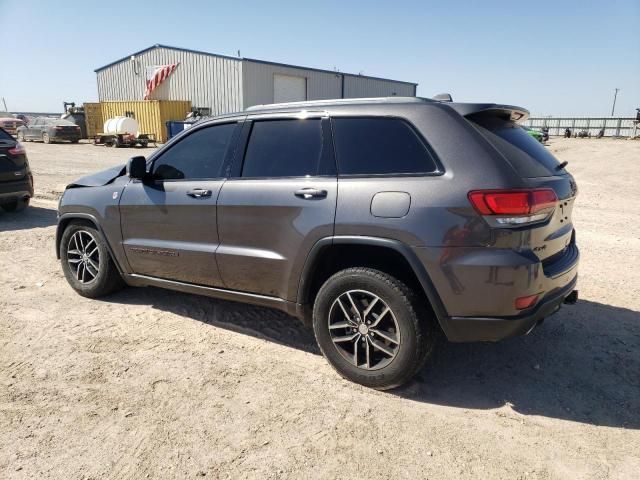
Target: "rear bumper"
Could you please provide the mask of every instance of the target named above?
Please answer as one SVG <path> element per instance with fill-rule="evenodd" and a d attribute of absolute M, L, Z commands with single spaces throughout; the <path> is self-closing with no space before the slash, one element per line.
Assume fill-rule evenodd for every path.
<path fill-rule="evenodd" d="M 8 182 L 0 182 L 0 203 L 6 203 L 27 197 L 33 197 L 33 187 L 28 177 L 20 181 Z"/>
<path fill-rule="evenodd" d="M 432 248 L 415 248 L 414 250 L 426 268 L 443 306 L 437 317 L 448 340 L 455 342 L 496 341 L 526 333 L 541 320 L 557 311 L 564 300 L 576 288 L 579 251 L 576 245 L 572 243 L 562 256 L 544 264 L 531 251 L 481 247 L 457 247 L 452 249 Z M 517 309 L 515 299 L 538 294 L 540 299 L 533 307 L 525 310 Z"/>
<path fill-rule="evenodd" d="M 549 294 L 532 309 L 518 316 L 508 317 L 451 317 L 446 320 L 446 336 L 450 342 L 498 341 L 528 333 L 540 322 L 547 317 L 557 312 L 568 296 L 572 294 L 577 283 L 577 274 L 573 280 L 559 291 Z"/>
<path fill-rule="evenodd" d="M 82 134 L 78 133 L 69 134 L 67 133 L 56 133 L 50 135 L 50 139 L 53 141 L 76 141 L 80 140 Z"/>

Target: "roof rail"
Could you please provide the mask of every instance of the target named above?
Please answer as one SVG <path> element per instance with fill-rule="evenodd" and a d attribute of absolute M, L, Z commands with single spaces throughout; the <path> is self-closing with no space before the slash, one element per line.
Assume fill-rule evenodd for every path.
<path fill-rule="evenodd" d="M 347 105 L 379 103 L 388 103 L 392 104 L 399 103 L 421 103 L 432 102 L 433 100 L 420 97 L 403 97 L 394 96 L 390 97 L 355 98 L 347 99 L 333 99 L 309 101 L 305 101 L 255 105 L 247 108 L 246 111 L 267 110 L 275 109 L 294 108 Z"/>

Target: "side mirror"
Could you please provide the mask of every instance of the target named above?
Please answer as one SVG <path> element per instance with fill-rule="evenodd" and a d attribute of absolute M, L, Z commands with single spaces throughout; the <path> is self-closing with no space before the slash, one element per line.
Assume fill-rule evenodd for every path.
<path fill-rule="evenodd" d="M 143 156 L 136 156 L 129 159 L 127 164 L 126 171 L 129 177 L 133 179 L 138 179 L 142 180 L 147 176 L 146 165 L 146 158 Z"/>

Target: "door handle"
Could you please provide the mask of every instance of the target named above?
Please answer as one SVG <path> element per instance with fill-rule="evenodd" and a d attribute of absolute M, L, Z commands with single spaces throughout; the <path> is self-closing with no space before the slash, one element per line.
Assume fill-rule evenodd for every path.
<path fill-rule="evenodd" d="M 328 191 L 314 188 L 301 188 L 295 192 L 295 196 L 305 199 L 322 198 L 327 198 L 327 192 Z"/>
<path fill-rule="evenodd" d="M 198 188 L 193 189 L 187 192 L 187 195 L 194 198 L 204 198 L 211 197 L 212 193 L 211 190 Z"/>

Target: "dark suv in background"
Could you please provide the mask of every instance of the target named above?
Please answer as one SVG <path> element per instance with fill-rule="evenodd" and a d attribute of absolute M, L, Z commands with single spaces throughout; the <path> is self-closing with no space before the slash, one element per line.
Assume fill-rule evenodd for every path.
<path fill-rule="evenodd" d="M 4 130 L 0 128 L 0 208 L 5 211 L 9 212 L 20 211 L 27 207 L 33 194 L 33 178 L 24 147 L 18 142 L 8 133 Z"/>
<path fill-rule="evenodd" d="M 575 301 L 578 258 L 571 213 L 577 191 L 573 178 L 560 163 L 517 124 L 529 115 L 523 108 L 491 104 L 468 104 L 410 98 L 323 101 L 255 107 L 243 112 L 197 123 L 146 159 L 134 156 L 127 164 L 69 184 L 60 203 L 56 248 L 67 280 L 82 296 L 95 297 L 111 293 L 123 285 L 154 286 L 278 308 L 312 325 L 322 353 L 342 376 L 373 388 L 388 389 L 408 381 L 428 358 L 440 333 L 455 342 L 495 341 L 528 332 L 567 301 Z"/>
<path fill-rule="evenodd" d="M 18 127 L 16 135 L 19 141 L 41 141 L 48 144 L 63 141 L 68 141 L 72 143 L 78 143 L 82 135 L 81 130 L 79 126 L 67 120 L 57 118 L 37 117 L 28 124 Z"/>

